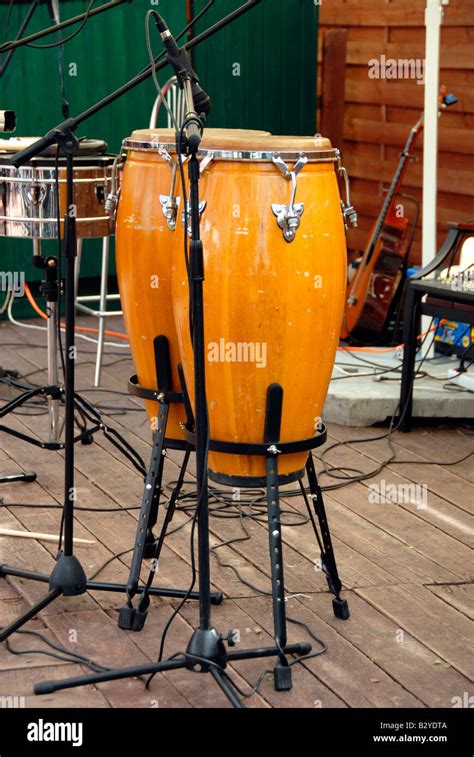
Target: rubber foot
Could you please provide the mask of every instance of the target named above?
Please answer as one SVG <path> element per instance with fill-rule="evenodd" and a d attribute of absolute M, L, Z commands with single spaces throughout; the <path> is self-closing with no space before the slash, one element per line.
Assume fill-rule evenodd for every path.
<path fill-rule="evenodd" d="M 132 607 L 126 605 L 120 609 L 118 623 L 118 627 L 124 630 L 133 630 L 134 623 L 135 619 L 136 610 Z"/>
<path fill-rule="evenodd" d="M 132 630 L 135 632 L 139 632 L 143 629 L 147 616 L 148 612 L 147 610 L 143 611 L 136 610 L 135 615 L 133 622 Z"/>
<path fill-rule="evenodd" d="M 93 442 L 93 435 L 91 434 L 87 434 L 83 436 L 81 440 L 81 444 L 86 445 L 91 445 Z"/>
<path fill-rule="evenodd" d="M 339 598 L 333 598 L 333 610 L 335 617 L 344 620 L 350 619 L 350 613 L 348 605 L 347 600 Z"/>
<path fill-rule="evenodd" d="M 274 682 L 276 691 L 287 691 L 291 690 L 292 686 L 292 671 L 289 666 L 277 665 L 274 669 Z"/>

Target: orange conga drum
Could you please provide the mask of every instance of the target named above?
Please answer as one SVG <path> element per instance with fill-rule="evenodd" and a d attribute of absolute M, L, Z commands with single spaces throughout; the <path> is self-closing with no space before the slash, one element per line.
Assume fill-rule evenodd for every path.
<path fill-rule="evenodd" d="M 180 358 L 172 305 L 171 278 L 171 254 L 177 227 L 181 229 L 182 195 L 179 172 L 176 167 L 175 131 L 170 129 L 145 129 L 135 131 L 124 141 L 122 149 L 126 157 L 123 173 L 116 225 L 116 255 L 117 273 L 125 324 L 130 341 L 132 355 L 140 387 L 157 389 L 154 339 L 160 335 L 168 338 L 172 375 L 172 391 L 181 392 L 177 369 Z M 166 437 L 180 440 L 184 439 L 181 424 L 186 420 L 182 404 L 170 404 Z M 156 425 L 158 411 L 156 402 L 148 400 L 145 403 L 152 426 Z M 209 135 L 217 134 L 223 145 L 236 134 L 227 130 L 208 130 Z M 267 132 L 255 132 L 255 135 L 263 135 Z"/>
<path fill-rule="evenodd" d="M 204 319 L 206 359 L 206 386 L 211 440 L 242 443 L 263 443 L 267 390 L 270 384 L 278 383 L 284 391 L 280 442 L 306 440 L 316 435 L 334 363 L 343 315 L 346 280 L 346 242 L 336 171 L 338 152 L 322 137 L 275 137 L 237 136 L 231 145 L 208 133 L 200 149 L 201 157 L 209 159 L 201 177 L 201 200 L 206 203 L 201 218 L 205 268 L 204 295 Z M 193 402 L 193 359 L 189 330 L 189 294 L 181 227 L 175 236 L 173 252 L 173 302 L 180 352 L 188 388 Z M 209 473 L 212 480 L 233 486 L 261 485 L 265 480 L 265 456 L 244 456 L 211 451 L 209 455 Z M 281 483 L 294 481 L 303 475 L 308 451 L 279 456 L 278 465 Z"/>

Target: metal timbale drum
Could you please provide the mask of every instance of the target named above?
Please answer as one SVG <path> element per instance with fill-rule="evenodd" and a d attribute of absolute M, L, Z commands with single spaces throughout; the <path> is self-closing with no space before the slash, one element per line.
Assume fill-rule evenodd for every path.
<path fill-rule="evenodd" d="M 181 389 L 177 369 L 180 358 L 178 341 L 173 312 L 171 283 L 172 253 L 175 238 L 179 236 L 183 250 L 183 238 L 179 231 L 182 226 L 181 184 L 176 162 L 175 131 L 171 129 L 145 129 L 135 131 L 124 141 L 122 150 L 126 158 L 121 185 L 116 228 L 116 255 L 117 273 L 125 323 L 139 382 L 142 387 L 154 389 L 157 385 L 154 339 L 159 336 L 168 337 L 172 374 L 172 390 L 178 393 Z M 167 438 L 184 440 L 183 424 L 185 420 L 184 407 L 179 404 L 171 404 L 169 413 Z M 246 132 L 208 129 L 204 140 L 218 134 L 222 141 L 232 143 Z M 158 403 L 146 400 L 146 406 L 152 426 L 157 426 Z M 252 132 L 263 137 L 267 132 Z"/>
<path fill-rule="evenodd" d="M 208 136 L 200 151 L 204 166 L 200 184 L 201 228 L 205 262 L 204 315 L 206 362 L 206 387 L 211 440 L 263 444 L 267 390 L 270 385 L 279 384 L 284 390 L 280 441 L 284 443 L 310 439 L 321 429 L 321 416 L 334 363 L 343 315 L 346 280 L 345 206 L 340 197 L 337 179 L 339 153 L 322 137 L 236 137 L 232 145 Z M 193 358 L 189 329 L 189 291 L 181 228 L 173 246 L 172 284 L 174 312 L 181 359 L 192 399 L 193 389 Z M 209 451 L 209 474 L 214 481 L 233 486 L 263 485 L 265 481 L 265 457 Z M 302 477 L 309 452 L 281 455 L 278 467 L 282 484 Z"/>
<path fill-rule="evenodd" d="M 0 141 L 0 236 L 35 239 L 49 239 L 57 237 L 57 221 L 56 182 L 57 178 L 56 163 L 58 167 L 59 201 L 59 215 L 62 220 L 66 212 L 66 166 L 64 157 L 56 158 L 56 147 L 51 148 L 18 169 L 9 164 L 9 154 L 20 151 L 33 142 L 36 138 L 13 138 Z M 82 140 L 78 154 L 74 158 L 74 212 L 76 213 L 78 238 L 104 237 L 110 234 L 112 222 L 105 209 L 105 201 L 110 189 L 114 156 L 105 154 L 107 145 L 101 140 Z M 61 221 L 61 237 L 63 234 L 63 222 Z"/>

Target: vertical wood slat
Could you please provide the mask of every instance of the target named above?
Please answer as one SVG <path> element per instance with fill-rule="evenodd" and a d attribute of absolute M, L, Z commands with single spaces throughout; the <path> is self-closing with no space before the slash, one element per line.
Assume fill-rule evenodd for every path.
<path fill-rule="evenodd" d="M 333 146 L 342 149 L 344 136 L 346 59 L 347 43 L 347 29 L 330 29 L 324 33 L 323 42 L 323 58 L 321 84 L 321 113 L 319 131 L 330 139 Z"/>

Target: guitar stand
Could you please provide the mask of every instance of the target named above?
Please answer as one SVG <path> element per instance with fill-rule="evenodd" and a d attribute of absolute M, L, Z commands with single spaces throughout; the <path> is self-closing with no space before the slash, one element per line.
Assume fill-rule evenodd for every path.
<path fill-rule="evenodd" d="M 191 452 L 195 448 L 186 441 L 166 438 L 166 434 L 170 403 L 184 404 L 183 393 L 171 391 L 172 383 L 171 365 L 168 339 L 161 335 L 154 339 L 155 363 L 158 389 L 154 390 L 141 387 L 136 376 L 132 376 L 129 382 L 129 390 L 131 394 L 145 400 L 158 401 L 157 427 L 154 433 L 151 458 L 146 478 L 137 528 L 132 561 L 127 587 L 127 602 L 120 610 L 118 624 L 123 630 L 142 631 L 146 619 L 150 602 L 150 589 L 159 564 L 159 560 L 167 531 L 175 513 L 177 501 L 182 488 Z M 184 451 L 184 457 L 176 484 L 169 501 L 161 531 L 157 541 L 154 536 L 153 529 L 157 522 L 162 491 L 163 468 L 167 449 L 175 449 Z M 141 589 L 141 595 L 137 609 L 132 606 L 133 599 L 139 590 L 139 578 L 144 559 L 152 559 L 152 565 L 145 587 Z M 176 591 L 174 596 L 182 598 L 186 596 L 190 599 L 199 599 L 199 592 Z M 211 600 L 212 604 L 220 604 L 223 599 L 222 592 L 211 592 Z M 190 404 L 186 403 L 188 422 L 191 422 L 189 411 Z M 184 376 L 180 366 L 179 370 L 181 381 L 184 386 Z"/>
<path fill-rule="evenodd" d="M 228 651 L 224 645 L 235 646 L 234 633 L 231 629 L 226 636 L 219 635 L 215 629 L 203 630 L 197 629 L 181 659 L 177 656 L 168 660 L 57 681 L 44 681 L 34 685 L 35 694 L 47 694 L 58 690 L 79 686 L 185 668 L 195 672 L 210 672 L 234 707 L 244 707 L 231 683 L 222 675 L 229 662 L 276 656 L 274 679 L 276 691 L 289 691 L 292 687 L 292 674 L 288 655 L 305 656 L 311 652 L 311 644 L 304 642 L 288 645 L 281 525 L 278 461 L 279 455 L 309 451 L 325 443 L 328 434 L 325 427 L 310 439 L 286 443 L 279 443 L 284 389 L 276 383 L 268 386 L 267 397 L 264 444 L 226 442 L 211 440 L 208 445 L 210 450 L 227 454 L 265 456 L 269 548 L 271 568 L 272 596 L 275 646 L 238 651 Z M 309 499 L 302 483 L 300 483 L 311 521 L 321 550 L 322 566 L 330 591 L 334 593 L 333 608 L 336 617 L 345 620 L 349 618 L 348 602 L 340 596 L 342 586 L 339 578 L 322 496 L 311 455 L 305 467 L 310 491 Z M 131 624 L 128 628 L 138 630 L 148 605 L 136 610 L 121 610 L 122 620 Z M 184 463 L 168 511 L 175 506 L 188 457 L 194 443 L 194 434 L 188 431 L 186 435 L 188 443 Z M 142 537 L 147 527 L 144 521 L 136 534 Z M 164 524 L 159 543 L 161 547 L 166 529 Z M 137 561 L 143 547 L 143 540 L 137 552 Z M 133 589 L 129 580 L 126 593 Z M 154 451 L 159 442 L 155 437 Z M 150 590 L 146 585 L 143 596 Z M 320 534 L 315 519 L 319 520 Z M 168 406 L 164 403 L 166 418 Z M 137 579 L 132 568 L 133 580 Z"/>

